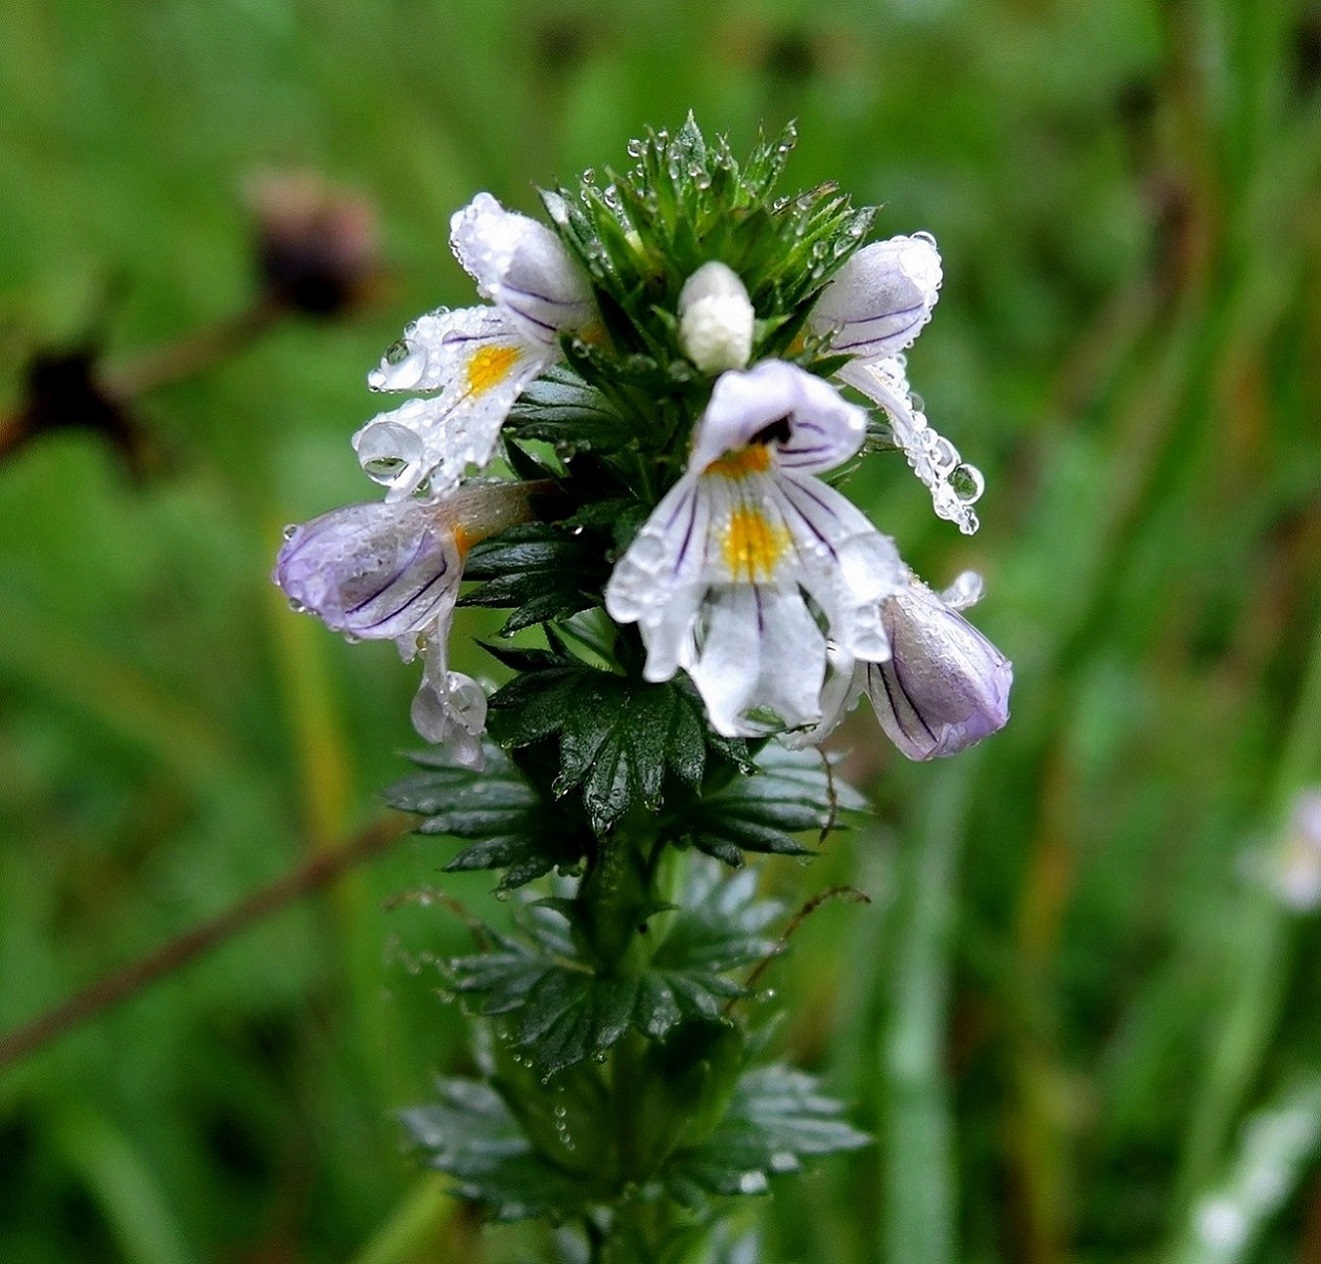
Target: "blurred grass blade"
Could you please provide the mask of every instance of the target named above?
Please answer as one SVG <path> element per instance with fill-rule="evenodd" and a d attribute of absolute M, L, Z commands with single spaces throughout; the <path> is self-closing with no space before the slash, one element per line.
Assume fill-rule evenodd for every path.
<path fill-rule="evenodd" d="M 125 1135 L 108 1119 L 87 1107 L 74 1107 L 64 1114 L 54 1129 L 59 1145 L 71 1169 L 81 1175 L 91 1199 L 97 1205 L 121 1249 L 122 1258 L 135 1264 L 190 1264 L 196 1258 L 188 1248 L 181 1227 L 156 1176 Z"/>
<path fill-rule="evenodd" d="M 429 1174 L 413 1186 L 362 1250 L 352 1258 L 351 1264 L 400 1264 L 417 1259 L 440 1257 L 426 1251 L 436 1252 L 439 1232 L 453 1215 L 457 1204 L 447 1191 L 451 1181 L 447 1175 Z"/>
<path fill-rule="evenodd" d="M 878 1059 L 883 1092 L 883 1209 L 881 1258 L 892 1264 L 951 1264 L 956 1258 L 956 1195 L 949 1085 L 946 1069 L 946 1030 L 955 902 L 956 868 L 977 758 L 965 756 L 959 763 L 932 767 L 924 789 L 925 804 L 916 837 L 900 848 L 898 887 L 904 900 L 897 917 L 888 1019 L 882 1029 Z"/>

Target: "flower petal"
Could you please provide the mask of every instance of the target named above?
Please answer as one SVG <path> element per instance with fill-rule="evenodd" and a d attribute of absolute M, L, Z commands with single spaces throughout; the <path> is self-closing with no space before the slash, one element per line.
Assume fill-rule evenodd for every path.
<path fill-rule="evenodd" d="M 378 414 L 353 436 L 353 445 L 367 474 L 389 488 L 392 499 L 408 496 L 427 480 L 432 494 L 442 494 L 458 484 L 468 464 L 484 467 L 491 459 L 501 427 L 513 403 L 526 385 L 556 358 L 557 351 L 527 339 L 500 311 L 488 307 L 434 313 L 411 325 L 400 345 L 404 351 L 387 356 L 371 379 L 374 387 L 381 390 L 410 389 L 402 383 L 439 391 L 440 395 L 409 400 L 394 411 Z M 402 378 L 391 375 L 405 369 Z"/>
<path fill-rule="evenodd" d="M 758 736 L 815 722 L 820 716 L 820 694 L 825 672 L 825 639 L 800 596 L 768 585 L 752 584 L 710 588 L 682 662 L 702 695 L 712 727 L 724 736 Z"/>
<path fill-rule="evenodd" d="M 934 239 L 924 232 L 908 236 L 899 236 L 867 246 L 855 254 L 825 287 L 808 320 L 811 330 L 829 338 L 831 351 L 867 359 L 891 357 L 912 344 L 923 326 L 929 321 L 942 278 L 940 258 Z"/>
<path fill-rule="evenodd" d="M 481 738 L 485 728 L 487 705 L 485 693 L 477 682 L 464 674 L 448 671 L 446 648 L 448 624 L 427 640 L 422 652 L 424 668 L 422 681 L 411 705 L 410 716 L 416 731 L 429 742 L 445 746 L 457 763 L 480 770 L 485 762 Z"/>
<path fill-rule="evenodd" d="M 397 639 L 415 634 L 448 616 L 454 605 L 461 574 L 461 563 L 452 524 L 438 505 L 426 502 L 357 504 L 335 510 L 293 529 L 279 553 L 273 578 L 296 606 L 316 614 L 328 627 L 355 638 Z"/>
<path fill-rule="evenodd" d="M 580 330 L 594 321 L 594 309 L 587 281 L 553 230 L 526 216 L 505 210 L 491 194 L 483 192 L 451 218 L 451 245 L 458 260 L 476 282 L 480 293 L 498 306 L 529 339 L 554 347 L 561 332 Z"/>

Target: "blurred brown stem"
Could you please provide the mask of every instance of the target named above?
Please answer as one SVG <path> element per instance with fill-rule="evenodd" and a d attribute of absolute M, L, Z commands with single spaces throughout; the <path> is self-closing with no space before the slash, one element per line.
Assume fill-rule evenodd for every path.
<path fill-rule="evenodd" d="M 104 373 L 103 383 L 108 393 L 117 400 L 129 399 L 172 381 L 194 374 L 242 350 L 276 323 L 287 309 L 268 292 L 260 296 L 247 308 L 236 315 L 177 338 L 155 349 L 145 352 L 121 367 Z"/>
<path fill-rule="evenodd" d="M 397 820 L 387 818 L 369 826 L 343 847 L 318 855 L 302 866 L 258 890 L 216 916 L 175 937 L 156 950 L 88 986 L 16 1030 L 0 1038 L 0 1071 L 13 1065 L 138 992 L 173 973 L 267 917 L 299 899 L 329 885 L 348 870 L 387 851 L 402 835 Z"/>
<path fill-rule="evenodd" d="M 0 417 L 0 462 L 5 459 L 18 448 L 27 436 L 27 430 L 23 423 L 23 414 L 19 411 Z"/>

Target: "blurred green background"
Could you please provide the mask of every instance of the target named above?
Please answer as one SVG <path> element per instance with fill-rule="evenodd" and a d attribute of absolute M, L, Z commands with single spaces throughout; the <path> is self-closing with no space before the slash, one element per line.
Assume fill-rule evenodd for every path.
<path fill-rule="evenodd" d="M 145 383 L 154 350 L 244 311 L 254 292 L 252 224 L 241 190 L 260 169 L 315 170 L 375 203 L 387 282 L 339 320 L 278 320 L 264 337 L 124 404 L 152 455 L 135 476 L 112 445 L 84 430 L 42 434 L 0 462 L 0 1030 L 6 1030 L 380 820 L 377 790 L 402 772 L 413 678 L 388 645 L 351 646 L 288 610 L 267 579 L 282 524 L 370 495 L 347 440 L 374 409 L 363 375 L 411 316 L 472 294 L 446 247 L 448 216 L 480 189 L 534 212 L 534 186 L 625 159 L 627 138 L 687 114 L 746 149 L 759 126 L 800 122 L 790 185 L 836 179 L 860 201 L 882 203 L 878 234 L 931 230 L 947 263 L 942 299 L 909 364 L 932 419 L 988 475 L 981 534 L 967 540 L 939 521 L 900 459 L 873 461 L 849 488 L 933 584 L 978 566 L 990 592 L 975 618 L 1017 664 L 1012 726 L 974 754 L 940 767 L 905 766 L 863 714 L 841 742 L 878 809 L 810 866 L 767 865 L 765 882 L 795 904 L 831 883 L 855 883 L 874 903 L 818 912 L 768 977 L 790 1010 L 780 1045 L 847 1099 L 878 1145 L 779 1184 L 767 1211 L 767 1261 L 1321 1261 L 1321 936 L 1315 919 L 1282 909 L 1264 876 L 1321 859 L 1283 837 L 1293 793 L 1321 776 L 1321 7 L 1301 0 L 933 0 L 682 2 L 259 0 L 8 0 L 0 9 L 0 415 L 17 416 L 32 355 L 96 341 L 105 381 Z M 289 909 L 0 1075 L 0 1258 L 5 1264 L 521 1260 L 540 1248 L 535 1231 L 483 1231 L 404 1156 L 392 1113 L 468 1058 L 461 1015 L 437 1001 L 434 957 L 466 945 L 462 922 L 433 903 L 435 888 L 489 910 L 489 878 L 441 879 L 448 843 L 409 838 L 326 893 Z M 457 666 L 489 675 L 491 660 L 462 644 Z"/>

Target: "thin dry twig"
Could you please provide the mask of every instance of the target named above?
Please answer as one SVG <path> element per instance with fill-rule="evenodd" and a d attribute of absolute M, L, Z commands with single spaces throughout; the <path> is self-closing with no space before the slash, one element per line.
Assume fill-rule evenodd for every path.
<path fill-rule="evenodd" d="M 404 833 L 396 820 L 387 818 L 367 827 L 343 847 L 318 855 L 294 871 L 261 888 L 214 917 L 194 926 L 145 956 L 105 976 L 0 1039 L 0 1071 L 15 1064 L 144 989 L 175 972 L 284 907 L 332 883 L 350 869 L 387 851 Z"/>
<path fill-rule="evenodd" d="M 775 950 L 762 958 L 750 972 L 743 985 L 744 993 L 750 993 L 771 963 L 786 947 L 805 921 L 823 905 L 836 899 L 845 899 L 855 903 L 871 903 L 871 898 L 863 892 L 850 886 L 835 885 L 819 893 L 801 907 L 788 924 L 777 940 Z M 726 1014 L 732 1007 L 737 998 L 732 999 L 726 1007 Z"/>

